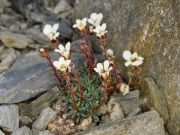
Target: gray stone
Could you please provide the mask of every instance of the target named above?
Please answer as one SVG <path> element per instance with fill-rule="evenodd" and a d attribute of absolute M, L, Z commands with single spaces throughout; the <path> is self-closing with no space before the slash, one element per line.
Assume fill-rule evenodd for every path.
<path fill-rule="evenodd" d="M 5 135 L 1 130 L 0 131 L 0 135 Z"/>
<path fill-rule="evenodd" d="M 43 109 L 40 115 L 39 116 L 34 122 L 32 126 L 33 129 L 36 130 L 45 130 L 48 124 L 54 120 L 55 120 L 55 119 L 57 115 L 56 111 L 55 111 L 49 107 L 44 109 Z"/>
<path fill-rule="evenodd" d="M 141 108 L 136 108 L 131 112 L 129 113 L 127 117 L 131 117 L 142 113 L 142 112 Z"/>
<path fill-rule="evenodd" d="M 20 57 L 20 58 L 16 60 L 12 67 L 2 76 L 0 78 L 0 103 L 16 103 L 27 100 L 40 94 L 41 93 L 51 89 L 58 85 L 59 85 L 59 83 L 56 78 L 53 74 L 51 69 L 48 65 L 46 60 L 41 57 L 38 52 L 32 52 L 34 53 L 29 53 Z"/>
<path fill-rule="evenodd" d="M 32 134 L 35 135 L 55 135 L 48 130 L 44 130 L 46 131 L 41 131 L 38 133 L 36 134 Z"/>
<path fill-rule="evenodd" d="M 18 129 L 14 132 L 10 135 L 32 135 L 32 132 L 29 127 L 24 126 Z"/>
<path fill-rule="evenodd" d="M 39 26 L 35 26 L 31 28 L 30 28 L 25 31 L 26 35 L 28 36 L 38 43 L 43 44 L 48 44 L 48 40 L 46 36 L 44 35 L 42 31 L 41 32 Z"/>
<path fill-rule="evenodd" d="M 1 73 L 8 69 L 12 63 L 16 60 L 18 54 L 17 51 L 16 52 L 13 48 L 9 48 L 11 49 L 4 50 L 2 54 L 0 54 L 0 73 Z"/>
<path fill-rule="evenodd" d="M 111 121 L 115 121 L 122 120 L 124 118 L 124 114 L 120 104 L 119 101 L 116 101 L 119 99 L 112 97 L 111 98 L 108 104 L 108 111 L 110 114 L 109 118 L 110 118 Z"/>
<path fill-rule="evenodd" d="M 55 15 L 56 14 L 68 11 L 69 10 L 72 8 L 69 4 L 69 3 L 65 1 L 67 0 L 62 0 L 55 6 L 54 11 Z"/>
<path fill-rule="evenodd" d="M 3 7 L 8 7 L 12 5 L 6 0 L 1 0 L 0 8 Z"/>
<path fill-rule="evenodd" d="M 33 121 L 30 117 L 26 116 L 21 116 L 20 114 L 20 126 L 28 125 L 32 123 Z M 21 106 L 20 109 L 21 110 Z M 22 111 L 20 111 L 20 112 L 21 112 Z"/>
<path fill-rule="evenodd" d="M 122 108 L 125 115 L 127 115 L 133 111 L 135 109 L 140 107 L 139 98 L 139 91 L 137 90 L 133 91 L 132 91 L 127 94 L 128 95 L 123 95 L 121 94 L 115 97 L 116 99 L 116 101 L 118 101 Z"/>
<path fill-rule="evenodd" d="M 11 132 L 17 130 L 19 127 L 19 109 L 17 105 L 3 105 L 1 106 L 0 107 L 0 126 L 4 131 Z"/>
<path fill-rule="evenodd" d="M 150 106 L 152 106 L 161 116 L 165 121 L 166 122 L 169 118 L 168 110 L 166 100 L 161 89 L 158 88 L 158 87 L 152 78 L 148 77 L 147 77 L 143 80 L 145 80 L 145 84 L 147 87 L 147 89 L 146 89 L 148 93 L 149 99 L 148 97 Z"/>
<path fill-rule="evenodd" d="M 25 120 L 24 118 L 25 121 L 28 120 L 28 121 L 31 120 L 32 119 L 34 120 L 41 112 L 42 110 L 50 106 L 52 102 L 59 98 L 60 96 L 60 92 L 58 88 L 56 87 L 52 89 L 41 95 L 41 96 L 34 100 L 29 104 L 20 105 L 20 113 L 22 117 L 28 116 L 28 118 L 30 118 Z"/>
<path fill-rule="evenodd" d="M 72 52 L 71 54 L 71 58 L 72 62 L 75 66 L 76 69 L 81 69 L 86 65 L 86 61 L 84 55 L 82 53 L 78 52 L 74 51 L 76 52 Z M 94 54 L 94 56 L 97 61 L 97 62 L 101 62 L 105 59 L 104 58 L 101 54 Z"/>
<path fill-rule="evenodd" d="M 136 117 L 127 118 L 123 120 L 111 123 L 112 122 L 103 125 L 99 127 L 95 128 L 85 132 L 79 133 L 76 135 L 165 135 L 164 127 L 163 126 L 163 122 L 162 117 L 161 119 L 156 111 L 149 111 L 151 112 L 147 112 L 140 115 L 134 116 Z"/>
<path fill-rule="evenodd" d="M 81 52 L 80 49 L 80 45 L 84 43 L 86 43 L 81 39 L 74 41 L 71 43 L 71 46 L 70 51 L 73 52 Z"/>
<path fill-rule="evenodd" d="M 22 34 L 20 34 L 9 32 L 0 32 L 0 39 L 3 43 L 4 45 L 8 47 L 12 47 L 20 49 L 26 48 L 29 43 L 33 43 L 33 41 L 29 38 L 26 36 Z"/>
<path fill-rule="evenodd" d="M 110 0 L 112 1 L 104 0 L 78 0 L 76 8 L 73 15 L 75 23 L 75 19 L 85 17 L 89 17 L 90 13 L 95 12 L 102 12 L 104 16 L 103 21 L 107 23 L 107 40 L 108 44 L 112 47 L 116 55 L 118 55 L 119 61 L 124 65 L 124 60 L 122 58 L 122 52 L 127 49 L 129 49 L 132 51 L 136 51 L 145 58 L 144 63 L 142 67 L 142 75 L 150 77 L 156 82 L 157 86 L 161 89 L 164 96 L 166 100 L 168 111 L 170 117 L 166 124 L 168 126 L 168 130 L 171 134 L 180 135 L 180 103 L 180 95 L 179 97 L 180 89 L 179 77 L 180 71 L 180 45 L 179 47 L 180 41 L 180 1 L 178 0 L 136 0 Z M 146 90 L 144 87 L 142 90 Z"/>

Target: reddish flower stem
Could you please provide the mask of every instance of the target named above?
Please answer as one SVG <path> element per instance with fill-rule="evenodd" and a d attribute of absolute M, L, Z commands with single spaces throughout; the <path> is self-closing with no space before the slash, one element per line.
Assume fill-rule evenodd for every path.
<path fill-rule="evenodd" d="M 101 38 L 103 39 L 99 39 L 101 50 L 102 48 L 103 54 L 105 57 L 106 59 L 106 53 L 105 48 L 106 50 L 105 38 Z"/>
<path fill-rule="evenodd" d="M 54 74 L 60 83 L 61 86 L 63 86 L 62 80 L 59 76 L 56 69 L 53 64 L 50 58 L 47 58 L 47 60 L 52 69 L 54 73 Z"/>
<path fill-rule="evenodd" d="M 94 54 L 92 50 L 92 47 L 89 42 L 87 36 L 85 32 L 82 32 L 82 36 L 85 42 L 89 49 L 90 53 L 91 59 L 94 65 L 95 61 Z"/>
<path fill-rule="evenodd" d="M 79 86 L 80 90 L 80 99 L 83 100 L 84 98 L 84 88 L 79 79 L 79 77 L 77 71 L 75 70 L 73 65 L 71 63 L 71 72 L 73 76 L 74 79 Z"/>
<path fill-rule="evenodd" d="M 115 62 L 114 63 L 112 66 L 113 67 L 113 71 L 116 81 L 114 87 L 114 91 L 116 91 L 118 85 L 120 85 L 121 79 L 121 77 L 118 73 L 118 72 Z"/>
<path fill-rule="evenodd" d="M 78 109 L 77 105 L 76 104 L 75 97 L 75 93 L 72 87 L 71 86 L 70 79 L 67 71 L 64 75 L 64 77 L 66 81 L 68 89 L 70 90 L 71 100 L 74 110 L 77 111 Z"/>
<path fill-rule="evenodd" d="M 51 60 L 51 58 L 48 53 L 44 48 L 40 48 L 39 53 L 40 51 L 41 56 L 45 58 L 48 62 L 54 73 L 54 74 L 60 83 L 61 86 L 63 86 L 62 80 L 60 76 L 58 74 L 56 69 L 53 64 Z"/>
<path fill-rule="evenodd" d="M 92 79 L 93 71 L 93 67 L 90 61 L 90 59 L 86 49 L 83 47 L 81 47 L 81 51 L 85 57 L 88 67 L 89 65 L 90 77 L 90 81 Z"/>

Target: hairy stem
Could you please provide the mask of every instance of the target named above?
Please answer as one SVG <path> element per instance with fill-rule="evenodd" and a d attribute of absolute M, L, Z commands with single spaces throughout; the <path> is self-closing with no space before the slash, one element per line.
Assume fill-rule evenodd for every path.
<path fill-rule="evenodd" d="M 53 64 L 50 58 L 46 58 L 54 73 L 54 74 L 58 80 L 62 88 L 63 85 L 62 80 L 58 74 L 56 69 Z"/>
<path fill-rule="evenodd" d="M 73 65 L 71 65 L 71 72 L 73 76 L 73 78 L 76 82 L 78 85 L 80 89 L 80 96 L 81 102 L 84 98 L 84 88 L 79 79 L 79 76 L 77 71 L 75 70 Z"/>
<path fill-rule="evenodd" d="M 87 50 L 83 47 L 81 47 L 81 51 L 85 57 L 87 64 L 89 68 L 90 74 L 90 81 L 92 79 L 93 71 L 93 67 L 90 60 Z"/>
<path fill-rule="evenodd" d="M 68 89 L 70 90 L 71 100 L 74 110 L 77 111 L 78 110 L 75 99 L 75 94 L 74 90 L 71 86 L 70 78 L 69 77 L 68 73 L 67 71 L 64 75 L 64 77 L 66 81 Z"/>
<path fill-rule="evenodd" d="M 94 54 L 92 50 L 92 47 L 89 42 L 87 36 L 85 32 L 82 32 L 82 36 L 85 42 L 89 49 L 90 53 L 91 59 L 94 65 L 95 61 Z"/>

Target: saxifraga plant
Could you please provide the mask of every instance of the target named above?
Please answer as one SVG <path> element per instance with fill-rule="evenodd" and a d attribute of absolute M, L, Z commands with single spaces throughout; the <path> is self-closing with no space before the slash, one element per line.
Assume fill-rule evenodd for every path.
<path fill-rule="evenodd" d="M 106 33 L 108 32 L 106 29 L 106 23 L 101 24 L 103 16 L 101 13 L 92 13 L 89 19 L 85 18 L 76 20 L 76 24 L 73 25 L 73 28 L 76 28 L 79 32 L 84 40 L 84 43 L 80 44 L 80 51 L 84 56 L 87 64 L 87 68 L 81 71 L 76 70 L 73 63 L 71 61 L 71 54 L 70 50 L 71 44 L 69 41 L 65 46 L 60 43 L 59 32 L 57 32 L 59 25 L 55 24 L 52 26 L 48 24 L 44 26 L 43 32 L 49 39 L 51 45 L 54 49 L 60 56 L 59 60 L 52 62 L 49 53 L 45 49 L 41 48 L 40 51 L 41 55 L 47 60 L 65 93 L 64 100 L 69 108 L 69 115 L 78 123 L 81 119 L 90 117 L 94 122 L 99 122 L 99 117 L 102 114 L 98 111 L 101 105 L 107 103 L 111 95 L 116 92 L 122 92 L 123 96 L 129 92 L 129 86 L 138 81 L 139 72 L 137 72 L 144 59 L 135 52 L 133 54 L 129 51 L 124 51 L 123 56 L 125 60 L 125 66 L 133 69 L 130 78 L 129 76 L 128 84 L 123 83 L 118 68 L 118 64 L 112 50 L 107 48 L 106 43 Z M 102 63 L 97 63 L 97 60 L 95 59 L 91 44 L 87 38 L 92 35 L 96 33 L 99 43 L 99 45 L 102 50 L 102 54 L 106 60 Z M 66 85 L 62 85 L 65 80 Z"/>
<path fill-rule="evenodd" d="M 81 82 L 84 87 L 84 98 L 82 101 L 80 97 L 80 92 L 76 92 L 75 99 L 78 107 L 78 111 L 74 111 L 73 107 L 71 103 L 71 99 L 70 96 L 71 96 L 68 92 L 64 98 L 65 101 L 69 107 L 69 114 L 77 123 L 83 118 L 91 117 L 94 122 L 99 122 L 99 116 L 101 116 L 101 113 L 99 112 L 98 111 L 99 106 L 103 96 L 100 89 L 101 81 L 98 77 L 97 75 L 93 75 L 92 79 L 89 78 L 90 76 L 89 70 L 85 69 L 79 72 L 79 78 Z M 77 90 L 75 91 L 79 91 L 79 86 L 72 80 L 73 87 Z"/>

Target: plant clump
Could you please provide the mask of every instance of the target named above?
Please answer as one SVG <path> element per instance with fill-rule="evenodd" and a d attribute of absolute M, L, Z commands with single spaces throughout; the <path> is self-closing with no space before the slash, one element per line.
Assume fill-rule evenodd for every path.
<path fill-rule="evenodd" d="M 43 31 L 45 35 L 49 38 L 51 46 L 55 49 L 53 50 L 58 53 L 60 57 L 58 61 L 52 61 L 50 56 L 46 49 L 41 48 L 40 52 L 43 57 L 46 58 L 54 73 L 54 74 L 59 81 L 60 85 L 64 91 L 65 95 L 63 100 L 68 107 L 69 116 L 77 123 L 78 123 L 84 119 L 90 119 L 96 123 L 100 122 L 100 119 L 102 115 L 99 110 L 102 105 L 107 103 L 112 95 L 120 92 L 124 95 L 128 94 L 130 87 L 134 82 L 138 80 L 139 72 L 139 67 L 143 62 L 143 57 L 139 56 L 136 52 L 132 53 L 128 50 L 124 50 L 123 57 L 125 60 L 125 67 L 132 67 L 129 73 L 129 78 L 127 83 L 123 82 L 118 69 L 118 63 L 114 54 L 113 50 L 106 47 L 107 32 L 108 34 L 106 23 L 101 23 L 103 17 L 102 13 L 92 13 L 89 18 L 77 19 L 75 25 L 74 23 L 73 28 L 77 29 L 84 41 L 80 46 L 80 51 L 84 56 L 86 61 L 86 65 L 84 70 L 78 71 L 75 67 L 71 60 L 71 51 L 70 53 L 71 43 L 67 42 L 65 46 L 61 43 L 59 36 L 58 28 L 58 24 L 55 24 L 52 26 L 48 24 L 44 27 Z M 99 41 L 99 45 L 102 50 L 102 54 L 104 57 L 104 61 L 101 63 L 97 63 L 97 60 L 95 58 L 91 43 L 89 41 L 89 36 L 93 35 L 94 33 Z"/>

